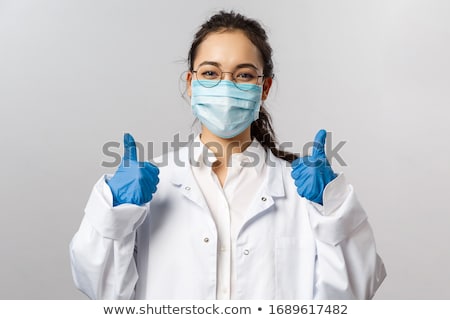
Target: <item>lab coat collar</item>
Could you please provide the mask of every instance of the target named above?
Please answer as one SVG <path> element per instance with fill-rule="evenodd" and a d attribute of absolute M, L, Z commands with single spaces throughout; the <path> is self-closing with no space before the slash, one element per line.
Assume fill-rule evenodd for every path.
<path fill-rule="evenodd" d="M 171 178 L 170 179 L 171 183 L 180 188 L 181 193 L 186 197 L 196 204 L 205 209 L 209 208 L 208 207 L 206 201 L 193 175 L 190 163 L 193 161 L 192 156 L 192 147 L 191 142 L 188 146 L 180 149 L 168 155 L 174 157 L 168 161 L 174 161 L 169 166 L 171 170 Z M 208 212 L 207 210 L 204 212 Z"/>
<path fill-rule="evenodd" d="M 264 188 L 268 195 L 279 197 L 283 197 L 285 195 L 285 191 L 283 181 L 283 167 L 288 164 L 278 158 L 270 152 L 266 152 L 262 146 L 258 141 L 254 140 L 250 146 L 240 155 L 242 161 L 251 161 L 259 161 L 255 165 L 255 169 L 262 173 L 264 165 L 267 167 L 267 175 Z M 192 161 L 199 161 L 202 154 L 208 154 L 209 160 L 213 160 L 214 154 L 209 150 L 205 151 L 208 153 L 203 153 L 203 144 L 194 143 L 197 139 L 201 142 L 198 135 L 186 148 L 182 148 L 174 154 L 174 162 L 173 171 L 171 177 L 171 182 L 176 185 L 183 185 L 191 189 L 196 183 L 191 168 Z"/>
<path fill-rule="evenodd" d="M 241 153 L 234 153 L 231 155 L 230 166 L 237 166 L 248 167 L 248 169 L 255 170 L 257 175 L 261 175 L 267 156 L 265 150 L 259 142 L 255 139 L 253 139 L 250 145 Z M 191 166 L 207 166 L 211 168 L 213 163 L 217 160 L 213 151 L 210 150 L 201 140 L 199 135 L 193 140 L 191 149 L 192 155 Z"/>

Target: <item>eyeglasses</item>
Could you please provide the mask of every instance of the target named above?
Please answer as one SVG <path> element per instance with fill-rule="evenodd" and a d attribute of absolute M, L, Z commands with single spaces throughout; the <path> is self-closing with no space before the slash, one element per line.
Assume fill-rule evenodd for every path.
<path fill-rule="evenodd" d="M 217 66 L 209 64 L 206 64 L 201 66 L 196 70 L 191 71 L 193 72 L 200 85 L 207 88 L 211 88 L 216 86 L 222 81 L 224 74 L 228 73 L 231 74 L 232 80 L 236 87 L 244 91 L 248 90 L 248 84 L 258 84 L 260 78 L 264 78 L 264 75 L 258 75 L 256 70 L 251 67 L 241 67 L 237 69 L 233 72 L 224 72 Z"/>

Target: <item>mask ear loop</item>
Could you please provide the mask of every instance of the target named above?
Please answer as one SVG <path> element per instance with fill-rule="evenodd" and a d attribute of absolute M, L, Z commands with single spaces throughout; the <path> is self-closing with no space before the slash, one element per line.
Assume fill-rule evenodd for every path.
<path fill-rule="evenodd" d="M 188 91 L 187 86 L 187 81 L 186 79 L 187 75 L 190 71 L 191 70 L 186 70 L 181 73 L 179 77 L 178 83 L 180 95 L 182 99 L 186 102 L 190 110 L 191 106 L 191 103 L 190 98 L 187 94 Z M 195 118 L 191 125 L 191 132 L 195 135 L 199 134 L 201 131 L 201 126 L 200 121 L 196 118 Z"/>
<path fill-rule="evenodd" d="M 180 95 L 183 100 L 185 100 L 190 106 L 190 98 L 187 94 L 188 90 L 187 85 L 187 79 L 186 81 L 187 74 L 191 71 L 187 70 L 181 73 L 179 77 L 178 84 Z"/>

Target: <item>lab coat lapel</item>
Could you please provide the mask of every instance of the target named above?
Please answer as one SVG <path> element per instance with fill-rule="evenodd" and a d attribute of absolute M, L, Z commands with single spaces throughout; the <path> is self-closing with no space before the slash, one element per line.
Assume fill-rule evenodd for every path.
<path fill-rule="evenodd" d="M 179 189 L 183 196 L 187 198 L 197 205 L 205 209 L 209 212 L 209 208 L 208 207 L 205 199 L 193 175 L 192 171 L 190 167 L 189 158 L 189 148 L 182 148 L 179 152 L 179 156 L 178 158 L 180 163 L 173 163 L 173 173 L 171 179 L 172 184 Z"/>
<path fill-rule="evenodd" d="M 267 169 L 263 187 L 259 190 L 251 205 L 242 227 L 254 220 L 259 216 L 269 211 L 269 209 L 274 205 L 276 197 L 284 197 L 285 193 L 283 181 L 283 170 L 281 161 L 277 158 L 268 150 L 268 160 L 266 163 Z"/>

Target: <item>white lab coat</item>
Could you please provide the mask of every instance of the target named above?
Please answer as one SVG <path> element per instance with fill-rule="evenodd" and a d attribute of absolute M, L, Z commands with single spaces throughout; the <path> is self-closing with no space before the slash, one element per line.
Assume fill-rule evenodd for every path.
<path fill-rule="evenodd" d="M 216 263 L 218 251 L 216 226 L 202 194 L 193 176 L 188 160 L 188 147 L 176 153 L 169 153 L 168 164 L 160 166 L 160 183 L 151 203 L 141 206 L 126 204 L 112 207 L 112 194 L 103 176 L 95 185 L 87 204 L 82 222 L 70 245 L 70 250 L 74 282 L 79 289 L 93 299 L 216 299 Z M 245 221 L 239 233 L 234 250 L 236 297 L 240 299 L 371 299 L 386 275 L 383 263 L 376 251 L 373 235 L 365 212 L 361 207 L 352 188 L 341 174 L 328 185 L 324 192 L 324 206 L 313 203 L 297 194 L 294 182 L 290 175 L 291 166 L 268 151 L 268 168 L 263 186 L 255 186 L 256 196 L 251 202 Z"/>

